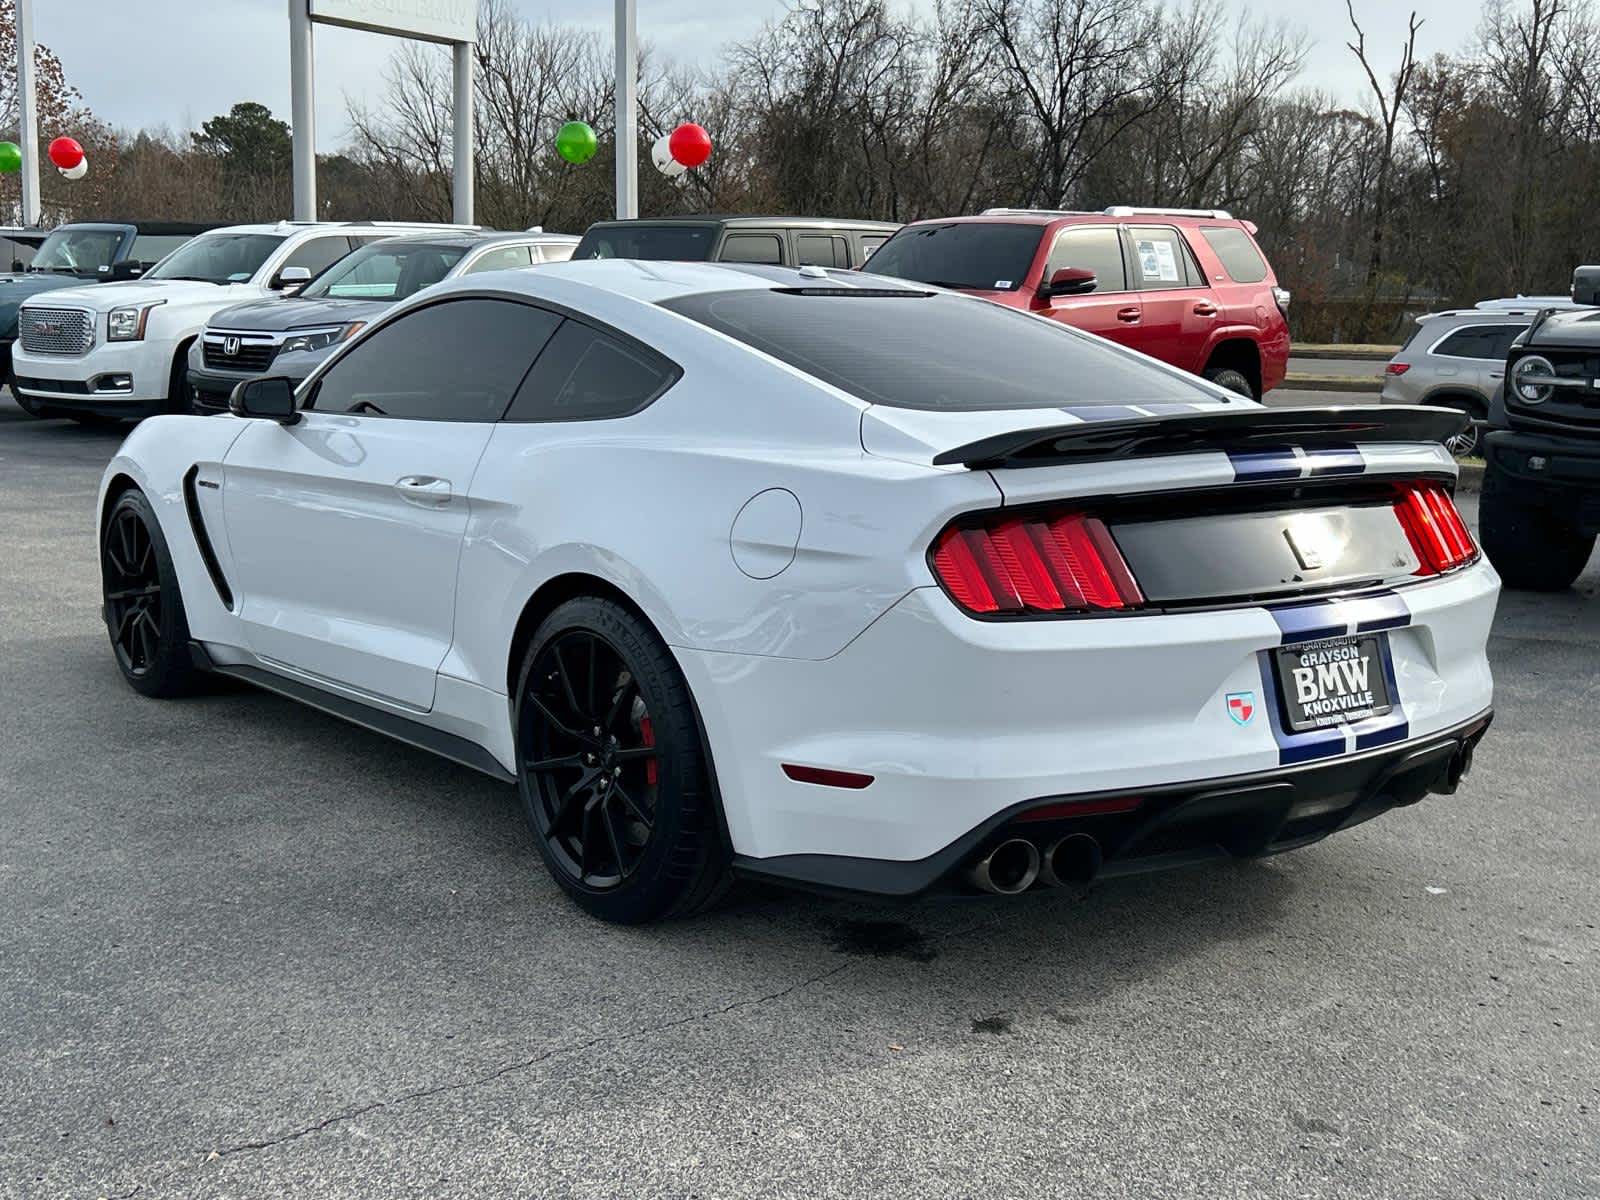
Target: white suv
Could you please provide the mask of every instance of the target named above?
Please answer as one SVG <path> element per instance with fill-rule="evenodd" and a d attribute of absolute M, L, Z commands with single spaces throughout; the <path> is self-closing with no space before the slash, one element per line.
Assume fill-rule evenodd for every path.
<path fill-rule="evenodd" d="M 395 222 L 325 223 L 282 222 L 214 229 L 173 252 L 138 280 L 51 291 L 22 306 L 13 358 L 13 388 L 39 416 L 67 416 L 82 421 L 131 418 L 187 409 L 189 390 L 186 377 L 189 346 L 215 312 L 246 300 L 266 297 L 296 288 L 355 249 L 374 240 L 406 234 L 473 230 L 477 227 Z"/>

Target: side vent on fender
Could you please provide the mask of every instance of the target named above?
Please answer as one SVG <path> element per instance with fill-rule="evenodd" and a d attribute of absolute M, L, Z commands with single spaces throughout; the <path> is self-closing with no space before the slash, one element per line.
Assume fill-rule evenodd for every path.
<path fill-rule="evenodd" d="M 197 494 L 197 480 L 200 467 L 196 464 L 190 468 L 183 478 L 183 493 L 186 510 L 200 554 L 219 597 L 226 608 L 232 611 L 234 604 L 232 593 L 218 561 L 199 506 Z"/>

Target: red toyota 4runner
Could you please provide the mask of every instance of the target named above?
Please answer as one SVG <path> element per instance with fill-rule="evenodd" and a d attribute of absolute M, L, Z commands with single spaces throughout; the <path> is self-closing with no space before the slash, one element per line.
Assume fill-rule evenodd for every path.
<path fill-rule="evenodd" d="M 957 289 L 1092 332 L 1255 398 L 1282 383 L 1291 341 L 1284 311 L 1290 301 L 1253 238 L 1255 227 L 1222 211 L 1112 207 L 1101 213 L 992 209 L 979 216 L 926 220 L 906 225 L 876 251 L 861 270 Z"/>

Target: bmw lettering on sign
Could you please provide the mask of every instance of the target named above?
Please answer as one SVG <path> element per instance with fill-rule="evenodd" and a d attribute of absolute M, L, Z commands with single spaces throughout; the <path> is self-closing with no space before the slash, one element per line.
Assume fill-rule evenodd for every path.
<path fill-rule="evenodd" d="M 1297 731 L 1353 722 L 1388 713 L 1392 710 L 1387 684 L 1387 648 L 1381 635 L 1330 640 L 1286 648 L 1278 651 L 1278 672 L 1291 728 Z"/>

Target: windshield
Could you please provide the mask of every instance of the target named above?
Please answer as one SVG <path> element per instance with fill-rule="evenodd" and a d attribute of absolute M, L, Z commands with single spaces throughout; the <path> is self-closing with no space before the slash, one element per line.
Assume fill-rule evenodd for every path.
<path fill-rule="evenodd" d="M 576 260 L 596 258 L 619 258 L 680 261 L 709 261 L 716 239 L 717 227 L 712 225 L 620 225 L 592 227 L 585 233 L 572 257 Z"/>
<path fill-rule="evenodd" d="M 192 279 L 220 284 L 249 281 L 284 239 L 282 235 L 270 234 L 224 234 L 200 235 L 172 253 L 146 275 L 144 279 Z"/>
<path fill-rule="evenodd" d="M 693 294 L 662 302 L 663 306 L 751 346 L 868 403 L 937 411 L 971 411 L 1158 404 L 1205 404 L 1215 398 L 1199 381 L 1145 361 L 1100 339 L 985 300 L 938 293 L 795 289 L 757 289 Z"/>
<path fill-rule="evenodd" d="M 121 229 L 101 230 L 78 229 L 74 230 L 57 230 L 47 237 L 32 261 L 31 270 L 63 272 L 92 276 L 109 271 L 124 236 Z"/>
<path fill-rule="evenodd" d="M 355 252 L 328 269 L 298 294 L 302 297 L 356 298 L 385 301 L 402 299 L 444 279 L 467 252 L 466 246 L 378 242 Z"/>
<path fill-rule="evenodd" d="M 899 231 L 875 252 L 861 270 L 945 287 L 987 290 L 1014 290 L 1022 285 L 1029 272 L 1045 227 L 1038 225 L 981 222 L 913 226 Z"/>

